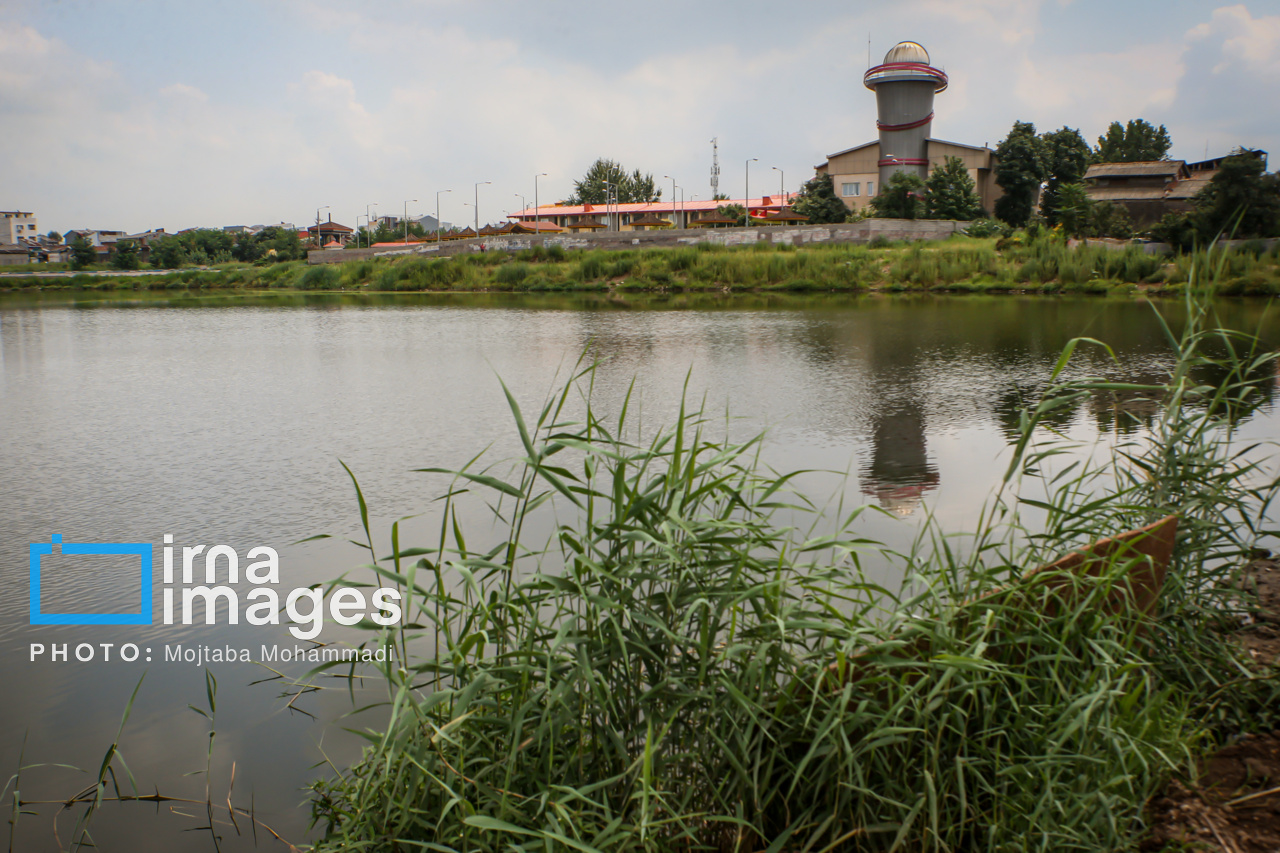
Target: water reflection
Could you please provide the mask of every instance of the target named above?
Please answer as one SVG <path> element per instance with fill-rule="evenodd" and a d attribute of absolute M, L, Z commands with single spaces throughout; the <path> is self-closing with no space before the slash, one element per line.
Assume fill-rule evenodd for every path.
<path fill-rule="evenodd" d="M 920 406 L 903 402 L 893 410 L 877 413 L 872 420 L 871 445 L 871 461 L 860 469 L 861 492 L 876 499 L 880 506 L 904 516 L 909 515 L 920 505 L 925 494 L 936 489 L 939 484 L 939 468 L 928 459 L 925 429 L 925 416 Z"/>

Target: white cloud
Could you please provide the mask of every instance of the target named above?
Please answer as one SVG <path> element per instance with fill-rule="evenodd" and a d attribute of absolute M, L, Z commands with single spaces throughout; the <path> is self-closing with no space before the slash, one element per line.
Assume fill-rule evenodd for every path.
<path fill-rule="evenodd" d="M 1266 16 L 1255 19 L 1244 4 L 1216 9 L 1209 20 L 1191 29 L 1186 36 L 1190 42 L 1219 42 L 1222 60 L 1212 68 L 1214 74 L 1224 73 L 1234 66 L 1242 64 L 1264 74 L 1280 74 L 1280 15 Z"/>
<path fill-rule="evenodd" d="M 195 87 L 180 83 L 176 83 L 158 90 L 161 96 L 179 101 L 206 103 L 208 99 L 208 95 L 199 89 Z"/>

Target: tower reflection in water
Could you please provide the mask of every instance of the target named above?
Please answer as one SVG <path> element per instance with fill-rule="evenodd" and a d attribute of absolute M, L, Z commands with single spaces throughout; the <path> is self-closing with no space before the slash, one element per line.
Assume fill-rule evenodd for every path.
<path fill-rule="evenodd" d="M 939 483 L 938 468 L 929 460 L 926 442 L 924 412 L 919 406 L 908 402 L 898 402 L 885 411 L 876 413 L 872 418 L 870 461 L 860 469 L 860 489 L 862 493 L 874 498 L 880 506 L 903 516 L 910 515 L 921 503 L 925 494 L 936 489 Z"/>

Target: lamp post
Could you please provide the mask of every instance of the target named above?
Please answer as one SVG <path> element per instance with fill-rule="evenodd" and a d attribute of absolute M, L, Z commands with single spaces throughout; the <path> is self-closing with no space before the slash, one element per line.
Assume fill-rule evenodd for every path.
<path fill-rule="evenodd" d="M 675 220 L 676 214 L 675 206 L 676 200 L 676 192 L 677 186 L 674 177 L 667 175 L 663 177 L 672 180 L 672 192 L 671 201 L 673 208 L 673 225 Z"/>
<path fill-rule="evenodd" d="M 524 214 L 527 210 L 527 202 L 526 197 L 519 193 L 514 193 L 513 196 L 521 198 L 522 204 L 521 213 Z"/>
<path fill-rule="evenodd" d="M 539 173 L 534 176 L 535 186 L 535 214 L 534 218 L 535 224 L 538 220 L 539 203 L 538 200 L 538 178 L 547 175 L 547 173 Z M 539 229 L 538 233 L 540 233 Z"/>
<path fill-rule="evenodd" d="M 780 209 L 785 206 L 786 202 L 785 185 L 785 174 L 783 170 L 776 166 L 771 168 L 780 172 Z"/>
<path fill-rule="evenodd" d="M 317 248 L 322 248 L 320 233 L 320 219 L 319 215 L 320 211 L 330 209 L 330 206 L 318 207 L 316 213 L 316 234 L 315 236 Z"/>
<path fill-rule="evenodd" d="M 371 247 L 372 233 L 371 218 L 370 209 L 377 206 L 377 203 L 370 203 L 366 205 L 366 226 L 368 241 Z"/>
<path fill-rule="evenodd" d="M 408 238 L 408 229 L 407 208 L 407 204 L 411 202 L 417 203 L 417 198 L 412 200 L 406 200 L 404 206 L 404 242 L 407 246 Z"/>
<path fill-rule="evenodd" d="M 436 192 L 436 207 L 437 217 L 436 242 L 439 243 L 441 238 L 440 203 L 439 202 L 441 194 L 451 192 L 451 188 L 445 190 Z"/>
<path fill-rule="evenodd" d="M 606 230 L 609 231 L 613 230 L 612 225 L 612 221 L 610 217 L 610 202 L 613 195 L 613 189 L 615 185 L 607 181 L 601 181 L 606 191 L 605 207 L 606 223 Z M 620 229 L 620 221 L 619 223 L 619 231 Z"/>
<path fill-rule="evenodd" d="M 758 162 L 758 158 L 748 158 L 745 163 L 745 192 L 744 205 L 746 213 L 745 222 L 748 228 L 751 224 L 751 219 L 749 203 L 749 166 L 750 162 Z"/>
<path fill-rule="evenodd" d="M 478 223 L 478 187 L 483 184 L 486 185 L 491 184 L 491 181 L 486 181 L 484 182 L 477 182 L 475 185 L 475 202 L 474 206 L 475 212 L 475 231 L 478 237 L 479 232 Z"/>
<path fill-rule="evenodd" d="M 476 205 L 472 203 L 463 203 L 464 206 L 472 206 L 474 211 L 476 209 Z M 478 227 L 477 227 L 473 236 L 478 236 Z M 477 214 L 477 224 L 478 222 L 478 212 Z"/>

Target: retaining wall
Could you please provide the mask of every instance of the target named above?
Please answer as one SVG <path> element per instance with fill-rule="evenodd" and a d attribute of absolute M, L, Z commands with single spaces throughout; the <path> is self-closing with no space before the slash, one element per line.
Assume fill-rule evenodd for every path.
<path fill-rule="evenodd" d="M 560 246 L 566 249 L 589 249 L 622 250 L 641 248 L 664 248 L 705 243 L 728 245 L 749 245 L 759 242 L 800 246 L 813 243 L 868 243 L 875 239 L 898 240 L 921 240 L 942 239 L 964 229 L 969 223 L 965 221 L 929 220 L 866 219 L 858 222 L 807 226 L 761 226 L 721 229 L 669 229 L 646 231 L 537 235 L 506 235 L 441 242 L 410 243 L 402 247 L 384 247 L 313 250 L 308 253 L 309 264 L 338 263 L 355 260 L 412 256 L 441 257 L 484 250 L 518 251 L 538 246 Z"/>

